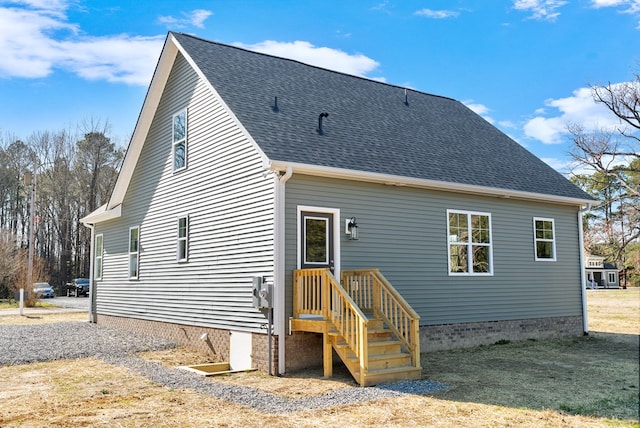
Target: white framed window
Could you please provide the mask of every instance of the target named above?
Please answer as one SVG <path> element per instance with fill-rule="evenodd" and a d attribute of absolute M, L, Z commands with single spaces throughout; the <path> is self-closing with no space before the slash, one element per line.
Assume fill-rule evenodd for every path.
<path fill-rule="evenodd" d="M 609 272 L 608 275 L 608 283 L 610 284 L 614 284 L 617 282 L 616 277 L 616 273 L 614 272 Z"/>
<path fill-rule="evenodd" d="M 173 168 L 174 172 L 187 168 L 187 110 L 184 109 L 172 116 L 172 142 L 173 164 Z"/>
<path fill-rule="evenodd" d="M 492 248 L 491 217 L 490 213 L 453 210 L 447 210 L 448 259 L 449 275 L 493 275 Z"/>
<path fill-rule="evenodd" d="M 188 262 L 189 236 L 189 216 L 185 216 L 177 218 L 177 262 Z"/>
<path fill-rule="evenodd" d="M 134 226 L 129 228 L 129 279 L 138 279 L 139 275 L 139 260 L 140 238 L 140 226 Z"/>
<path fill-rule="evenodd" d="M 534 235 L 534 241 L 535 261 L 556 261 L 555 230 L 554 219 L 534 217 L 533 219 Z"/>
<path fill-rule="evenodd" d="M 95 236 L 94 251 L 94 279 L 98 280 L 102 279 L 103 261 L 103 234 L 98 234 Z"/>

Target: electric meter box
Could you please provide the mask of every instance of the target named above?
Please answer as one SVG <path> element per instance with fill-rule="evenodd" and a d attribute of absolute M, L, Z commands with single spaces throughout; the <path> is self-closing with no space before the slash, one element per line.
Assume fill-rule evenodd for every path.
<path fill-rule="evenodd" d="M 259 308 L 272 308 L 272 284 L 266 281 L 264 277 L 252 277 L 252 298 L 254 307 Z"/>

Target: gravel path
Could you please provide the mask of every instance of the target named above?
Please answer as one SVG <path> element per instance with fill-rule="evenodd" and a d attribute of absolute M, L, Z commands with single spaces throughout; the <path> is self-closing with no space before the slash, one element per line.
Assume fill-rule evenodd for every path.
<path fill-rule="evenodd" d="M 110 364 L 126 367 L 156 383 L 172 388 L 184 388 L 268 413 L 283 413 L 309 409 L 318 409 L 353 403 L 411 394 L 422 395 L 446 389 L 446 385 L 430 381 L 405 381 L 365 388 L 350 387 L 317 396 L 295 399 L 285 398 L 250 387 L 222 384 L 188 371 L 165 367 L 157 363 L 147 361 L 135 356 L 136 352 L 174 348 L 176 344 L 165 340 L 93 324 L 77 322 L 49 324 L 30 326 L 12 325 L 0 326 L 0 366 L 13 365 L 64 359 L 96 357 Z"/>

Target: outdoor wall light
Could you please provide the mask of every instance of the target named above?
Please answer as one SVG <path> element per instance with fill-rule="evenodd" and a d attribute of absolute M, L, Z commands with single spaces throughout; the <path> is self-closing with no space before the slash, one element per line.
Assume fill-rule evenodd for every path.
<path fill-rule="evenodd" d="M 349 240 L 359 240 L 358 226 L 356 222 L 356 218 L 354 217 L 349 218 L 351 219 L 346 219 L 345 222 L 345 233 L 349 236 Z"/>

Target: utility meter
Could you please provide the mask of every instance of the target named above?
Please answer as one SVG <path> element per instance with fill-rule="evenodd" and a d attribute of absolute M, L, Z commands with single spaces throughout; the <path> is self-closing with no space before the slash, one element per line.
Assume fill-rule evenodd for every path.
<path fill-rule="evenodd" d="M 272 284 L 266 281 L 265 277 L 253 277 L 252 296 L 253 303 L 254 307 L 259 308 L 272 308 Z"/>

